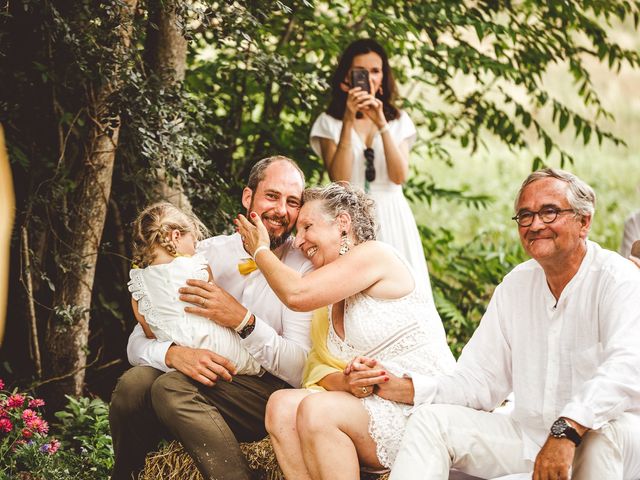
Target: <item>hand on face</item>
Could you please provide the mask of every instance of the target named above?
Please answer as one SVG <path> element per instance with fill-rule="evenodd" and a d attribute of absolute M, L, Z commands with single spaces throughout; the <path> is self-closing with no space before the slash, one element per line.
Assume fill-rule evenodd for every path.
<path fill-rule="evenodd" d="M 234 223 L 238 232 L 241 236 L 245 250 L 253 257 L 258 247 L 263 246 L 270 247 L 270 240 L 269 233 L 259 217 L 254 211 L 249 214 L 251 222 L 243 215 L 239 214 Z"/>

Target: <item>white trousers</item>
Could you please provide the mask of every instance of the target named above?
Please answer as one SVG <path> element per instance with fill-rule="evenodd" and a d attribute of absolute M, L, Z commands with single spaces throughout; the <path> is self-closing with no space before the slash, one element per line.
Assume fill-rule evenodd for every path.
<path fill-rule="evenodd" d="M 508 416 L 475 410 L 455 405 L 425 405 L 415 411 L 408 422 L 400 449 L 392 469 L 390 480 L 446 480 L 452 468 L 480 478 L 489 479 L 505 475 L 533 472 L 533 461 L 523 459 L 523 446 L 521 430 L 517 423 Z M 640 416 L 626 413 L 600 429 L 586 434 L 574 457 L 572 480 L 640 480 Z"/>

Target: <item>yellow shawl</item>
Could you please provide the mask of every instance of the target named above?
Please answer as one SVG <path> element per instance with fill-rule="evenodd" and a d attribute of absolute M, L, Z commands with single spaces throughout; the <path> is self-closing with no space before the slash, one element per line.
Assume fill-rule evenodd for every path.
<path fill-rule="evenodd" d="M 329 325 L 328 310 L 327 306 L 313 311 L 311 333 L 312 347 L 304 367 L 302 387 L 317 390 L 325 390 L 317 383 L 323 378 L 331 373 L 342 372 L 346 365 L 346 363 L 332 356 L 328 350 L 326 343 Z"/>

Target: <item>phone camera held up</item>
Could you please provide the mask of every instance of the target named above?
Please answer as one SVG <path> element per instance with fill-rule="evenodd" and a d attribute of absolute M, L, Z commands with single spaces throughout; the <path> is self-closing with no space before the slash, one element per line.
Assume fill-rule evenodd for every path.
<path fill-rule="evenodd" d="M 351 72 L 351 88 L 360 87 L 364 91 L 370 94 L 370 89 L 369 74 L 368 70 L 364 69 L 353 69 Z M 363 118 L 363 112 L 358 111 L 356 114 L 356 118 Z"/>

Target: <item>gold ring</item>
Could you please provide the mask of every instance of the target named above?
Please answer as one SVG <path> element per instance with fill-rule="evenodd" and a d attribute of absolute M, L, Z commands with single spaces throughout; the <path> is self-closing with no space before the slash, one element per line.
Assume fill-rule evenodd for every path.
<path fill-rule="evenodd" d="M 363 386 L 362 389 L 363 394 L 367 394 L 368 392 L 368 388 Z"/>
<path fill-rule="evenodd" d="M 206 299 L 203 298 L 201 303 L 202 307 L 205 307 L 206 305 Z"/>

